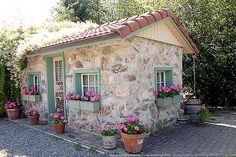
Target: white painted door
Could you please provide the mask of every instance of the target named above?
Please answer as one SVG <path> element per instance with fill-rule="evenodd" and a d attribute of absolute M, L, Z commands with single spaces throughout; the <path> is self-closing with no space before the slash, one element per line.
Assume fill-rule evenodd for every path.
<path fill-rule="evenodd" d="M 53 65 L 54 81 L 54 94 L 55 108 L 56 110 L 64 115 L 64 101 L 63 84 L 63 73 L 62 58 L 60 57 L 56 57 L 54 58 L 53 59 Z"/>

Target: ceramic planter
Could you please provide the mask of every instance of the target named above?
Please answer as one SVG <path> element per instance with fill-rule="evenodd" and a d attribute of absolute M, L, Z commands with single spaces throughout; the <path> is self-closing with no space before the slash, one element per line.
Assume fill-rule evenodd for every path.
<path fill-rule="evenodd" d="M 57 124 L 52 122 L 51 124 L 52 124 L 53 129 L 56 134 L 63 134 L 65 131 L 65 125 L 66 124 L 62 123 Z"/>
<path fill-rule="evenodd" d="M 157 107 L 166 107 L 173 104 L 173 101 L 171 97 L 168 97 L 164 98 L 156 98 L 155 101 Z"/>
<path fill-rule="evenodd" d="M 84 111 L 89 111 L 96 112 L 100 110 L 100 102 L 96 102 L 84 101 L 80 101 L 80 109 Z"/>
<path fill-rule="evenodd" d="M 69 109 L 81 110 L 80 109 L 80 101 L 76 100 L 68 100 L 67 103 L 69 107 Z"/>
<path fill-rule="evenodd" d="M 38 113 L 37 115 L 29 116 L 28 115 L 29 122 L 30 120 L 31 125 L 35 125 L 39 124 L 39 119 L 40 115 Z"/>
<path fill-rule="evenodd" d="M 139 153 L 142 149 L 144 138 L 144 134 L 127 134 L 122 132 L 121 134 L 123 141 L 125 149 L 128 153 Z"/>
<path fill-rule="evenodd" d="M 34 102 L 38 102 L 41 101 L 41 95 L 22 95 L 22 100 Z"/>
<path fill-rule="evenodd" d="M 112 136 L 103 136 L 103 147 L 106 149 L 114 149 L 116 146 L 116 135 Z"/>
<path fill-rule="evenodd" d="M 8 117 L 10 120 L 14 120 L 18 119 L 18 118 L 20 114 L 20 108 L 15 108 L 17 109 L 6 109 Z"/>
<path fill-rule="evenodd" d="M 176 95 L 171 99 L 173 100 L 173 104 L 179 104 L 180 100 L 180 95 Z"/>

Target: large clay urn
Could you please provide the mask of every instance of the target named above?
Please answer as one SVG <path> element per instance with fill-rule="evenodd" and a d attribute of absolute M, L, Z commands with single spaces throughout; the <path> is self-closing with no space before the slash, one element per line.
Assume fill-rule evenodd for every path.
<path fill-rule="evenodd" d="M 143 142 L 144 138 L 144 134 L 127 134 L 122 132 L 121 134 L 123 141 L 125 149 L 128 153 L 139 153 L 142 149 Z"/>
<path fill-rule="evenodd" d="M 16 108 L 14 109 L 6 109 L 8 117 L 10 120 L 14 120 L 18 119 L 18 118 L 20 114 L 20 108 Z"/>
<path fill-rule="evenodd" d="M 57 134 L 63 134 L 65 131 L 65 124 L 63 123 L 59 123 L 57 124 L 52 122 L 51 124 L 52 124 L 54 132 Z"/>

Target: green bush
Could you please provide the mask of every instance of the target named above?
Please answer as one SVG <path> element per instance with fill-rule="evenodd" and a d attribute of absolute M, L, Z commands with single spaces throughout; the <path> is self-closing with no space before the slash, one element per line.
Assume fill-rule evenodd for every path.
<path fill-rule="evenodd" d="M 203 109 L 197 113 L 190 116 L 191 122 L 196 124 L 200 124 L 199 125 L 204 123 L 205 121 L 209 119 L 210 115 L 208 109 Z"/>

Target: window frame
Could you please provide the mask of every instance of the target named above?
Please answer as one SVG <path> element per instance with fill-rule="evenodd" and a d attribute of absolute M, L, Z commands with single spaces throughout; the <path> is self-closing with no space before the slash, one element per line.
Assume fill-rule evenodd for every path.
<path fill-rule="evenodd" d="M 164 82 L 164 86 L 169 86 L 173 84 L 173 67 L 154 67 L 154 83 L 155 89 L 160 90 L 159 86 L 158 88 L 158 82 L 160 85 L 160 83 Z M 161 81 L 162 82 L 158 81 L 157 74 L 158 72 L 159 74 L 159 81 L 160 79 L 161 77 L 160 73 L 161 73 L 164 72 L 164 81 L 161 80 Z"/>
<path fill-rule="evenodd" d="M 33 86 L 34 88 L 35 86 L 35 77 L 38 77 L 37 81 L 38 79 L 38 89 L 37 89 L 40 94 L 41 92 L 41 86 L 42 88 L 41 79 L 41 72 L 29 72 L 28 75 L 27 87 L 29 88 Z"/>
<path fill-rule="evenodd" d="M 87 75 L 96 75 L 97 77 L 97 86 L 96 84 L 97 91 L 95 92 L 100 93 L 101 93 L 101 82 L 100 69 L 98 68 L 92 68 L 88 69 L 82 68 L 84 69 L 77 69 L 73 70 L 73 92 L 76 93 L 81 94 L 79 95 L 84 95 L 82 88 L 83 87 L 82 85 L 83 81 L 82 76 Z"/>

